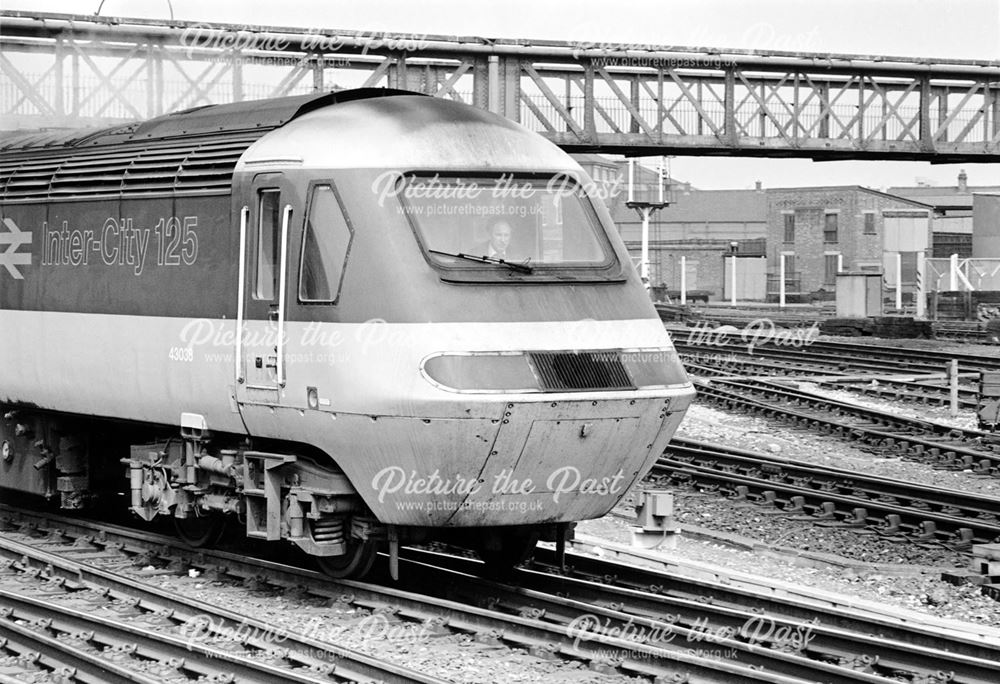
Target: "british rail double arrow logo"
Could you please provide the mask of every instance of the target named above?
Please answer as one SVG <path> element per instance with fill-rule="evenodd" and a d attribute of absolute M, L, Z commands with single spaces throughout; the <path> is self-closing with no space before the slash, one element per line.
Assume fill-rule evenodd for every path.
<path fill-rule="evenodd" d="M 3 223 L 8 232 L 0 231 L 0 249 L 7 245 L 6 249 L 0 252 L 0 266 L 5 267 L 8 273 L 15 279 L 24 279 L 23 273 L 16 267 L 30 265 L 32 261 L 32 255 L 28 253 L 18 253 L 18 248 L 22 245 L 30 245 L 32 240 L 32 233 L 21 231 L 14 221 L 9 218 L 4 218 Z"/>

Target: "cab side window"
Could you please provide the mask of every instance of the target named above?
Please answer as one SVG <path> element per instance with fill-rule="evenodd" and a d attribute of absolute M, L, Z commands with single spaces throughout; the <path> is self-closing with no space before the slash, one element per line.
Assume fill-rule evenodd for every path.
<path fill-rule="evenodd" d="M 299 298 L 301 302 L 318 303 L 336 303 L 339 297 L 343 275 L 353 236 L 353 230 L 344 213 L 335 191 L 331 185 L 318 185 L 313 188 L 304 232 L 299 287 Z"/>
<path fill-rule="evenodd" d="M 279 270 L 279 250 L 281 225 L 280 210 L 280 192 L 276 190 L 261 190 L 258 196 L 258 224 L 256 228 L 255 243 L 256 254 L 253 287 L 253 298 L 259 300 L 274 300 Z"/>

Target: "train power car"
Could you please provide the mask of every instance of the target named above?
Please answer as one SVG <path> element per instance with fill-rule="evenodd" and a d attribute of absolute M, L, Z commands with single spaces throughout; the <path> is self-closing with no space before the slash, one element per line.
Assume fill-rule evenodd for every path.
<path fill-rule="evenodd" d="M 589 195 L 589 180 L 571 157 L 535 133 L 496 115 L 456 102 L 398 91 L 367 89 L 197 108 L 114 129 L 8 136 L 0 150 L 0 486 L 37 495 L 70 510 L 117 501 L 145 521 L 167 515 L 190 544 L 213 544 L 224 521 L 240 524 L 248 537 L 294 543 L 334 576 L 359 576 L 369 569 L 377 547 L 444 536 L 474 546 L 490 563 L 514 562 L 543 534 L 558 534 L 569 522 L 602 516 L 646 473 L 680 422 L 694 392 L 602 203 Z M 504 221 L 510 249 L 505 258 L 483 247 L 497 221 Z"/>

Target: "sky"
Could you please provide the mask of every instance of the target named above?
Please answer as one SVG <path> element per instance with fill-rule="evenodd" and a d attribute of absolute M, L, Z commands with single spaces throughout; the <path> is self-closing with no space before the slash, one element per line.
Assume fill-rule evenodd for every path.
<path fill-rule="evenodd" d="M 472 0 L 373 0 L 350 2 L 331 0 L 86 0 L 2 0 L 3 9 L 84 14 L 137 17 L 184 20 L 390 32 L 625 43 L 953 59 L 1000 61 L 1000 0 L 503 0 L 497 3 Z M 960 169 L 966 169 L 970 185 L 1000 185 L 1000 164 L 933 165 L 925 162 L 854 161 L 832 162 L 744 158 L 706 158 L 686 156 L 670 159 L 671 175 L 703 189 L 751 188 L 758 179 L 765 187 L 858 184 L 879 188 L 928 182 L 937 185 L 954 185 Z"/>

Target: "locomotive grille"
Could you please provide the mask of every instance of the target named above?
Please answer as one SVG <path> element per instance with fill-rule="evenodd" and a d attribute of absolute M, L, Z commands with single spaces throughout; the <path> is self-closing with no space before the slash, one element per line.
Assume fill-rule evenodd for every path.
<path fill-rule="evenodd" d="M 225 192 L 230 188 L 234 169 L 241 155 L 261 134 L 237 132 L 211 139 L 204 137 L 178 142 L 158 143 L 123 143 L 113 150 L 107 146 L 75 150 L 67 156 L 24 160 L 14 154 L 7 155 L 0 163 L 0 198 L 42 200 L 75 197 L 118 196 L 139 196 L 159 192 Z"/>
<path fill-rule="evenodd" d="M 597 352 L 563 353 L 553 353 L 535 352 L 529 354 L 531 361 L 538 373 L 545 391 L 573 391 L 616 389 L 635 389 L 634 385 L 622 362 L 620 354 L 616 351 L 599 351 Z"/>

